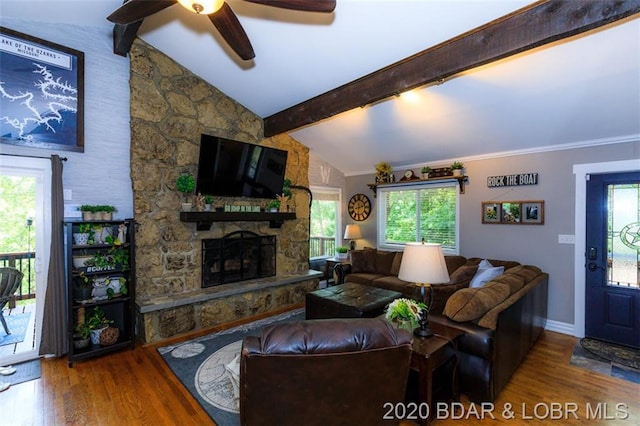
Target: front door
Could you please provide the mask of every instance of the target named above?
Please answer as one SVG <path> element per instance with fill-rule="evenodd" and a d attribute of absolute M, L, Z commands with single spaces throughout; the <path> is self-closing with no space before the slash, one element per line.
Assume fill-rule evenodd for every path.
<path fill-rule="evenodd" d="M 587 185 L 587 219 L 585 264 L 586 288 L 585 336 L 620 344 L 636 347 L 640 347 L 640 289 L 639 285 L 640 265 L 640 172 L 635 172 L 595 175 L 590 175 Z"/>

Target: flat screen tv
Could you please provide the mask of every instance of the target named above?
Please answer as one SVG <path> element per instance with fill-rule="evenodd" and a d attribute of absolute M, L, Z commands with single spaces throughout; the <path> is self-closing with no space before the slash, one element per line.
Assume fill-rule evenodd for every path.
<path fill-rule="evenodd" d="M 260 198 L 272 199 L 282 192 L 288 151 L 246 143 L 209 135 L 202 134 L 200 148 L 196 192 L 205 195 Z"/>

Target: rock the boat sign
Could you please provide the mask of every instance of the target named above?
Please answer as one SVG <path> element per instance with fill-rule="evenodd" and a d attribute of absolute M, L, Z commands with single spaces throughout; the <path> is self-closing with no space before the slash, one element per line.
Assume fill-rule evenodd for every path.
<path fill-rule="evenodd" d="M 534 185 L 538 184 L 538 173 L 525 173 L 521 174 L 517 174 L 497 176 L 491 176 L 487 178 L 487 186 L 490 187 L 518 186 L 525 185 Z"/>

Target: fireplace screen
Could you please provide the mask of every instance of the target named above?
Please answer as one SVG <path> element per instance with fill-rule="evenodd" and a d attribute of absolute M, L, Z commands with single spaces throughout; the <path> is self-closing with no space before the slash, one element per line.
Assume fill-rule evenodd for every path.
<path fill-rule="evenodd" d="M 208 287 L 223 284 L 272 276 L 276 275 L 276 236 L 263 236 L 247 231 L 238 231 L 226 235 L 222 238 L 202 240 L 202 257 L 203 261 L 202 268 L 202 287 Z"/>

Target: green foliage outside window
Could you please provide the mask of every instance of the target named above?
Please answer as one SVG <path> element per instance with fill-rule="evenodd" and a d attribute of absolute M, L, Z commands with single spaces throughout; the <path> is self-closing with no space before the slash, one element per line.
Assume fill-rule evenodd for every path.
<path fill-rule="evenodd" d="M 422 241 L 442 244 L 444 248 L 449 248 L 455 250 L 456 238 L 456 205 L 457 201 L 456 188 L 452 187 L 427 187 L 419 189 L 381 191 L 380 197 L 384 197 L 386 212 L 386 221 L 382 225 L 384 229 L 384 240 L 381 244 L 402 244 L 409 242 Z"/>

